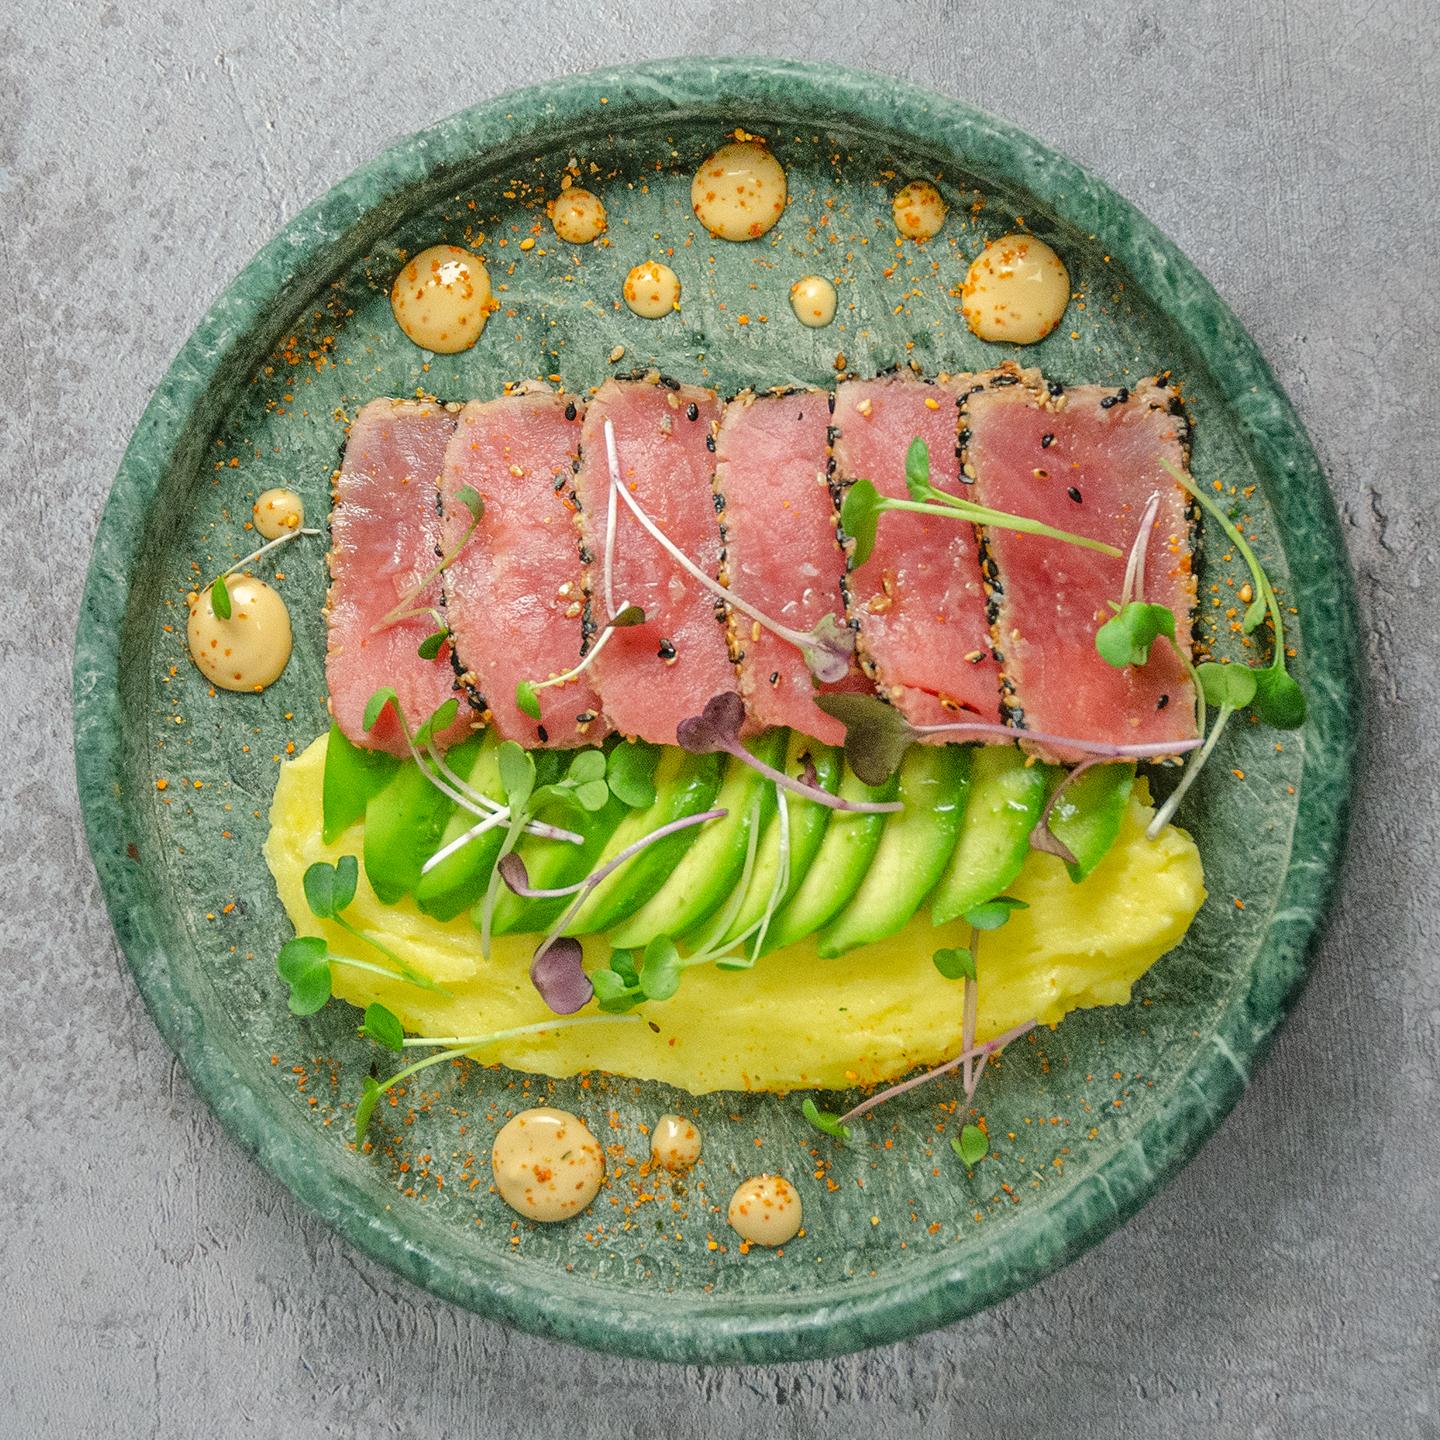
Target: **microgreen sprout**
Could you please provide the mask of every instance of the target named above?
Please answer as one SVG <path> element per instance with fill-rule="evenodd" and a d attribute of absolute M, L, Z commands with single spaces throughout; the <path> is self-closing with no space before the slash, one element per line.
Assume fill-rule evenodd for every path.
<path fill-rule="evenodd" d="M 605 754 L 595 749 L 577 751 L 562 779 L 537 788 L 533 757 L 513 741 L 504 741 L 500 747 L 497 759 L 509 813 L 506 833 L 488 883 L 481 914 L 482 951 L 488 959 L 494 908 L 502 884 L 513 880 L 528 889 L 523 864 L 518 856 L 511 857 L 521 832 L 545 806 L 560 804 L 591 814 L 603 808 L 611 799 Z M 567 909 L 537 949 L 535 958 L 538 962 L 572 917 L 588 890 L 600 882 L 594 874 L 574 888 L 580 899 Z M 659 837 L 653 834 L 629 849 L 626 859 Z M 694 816 L 684 823 L 699 823 Z M 622 862 L 618 856 L 611 866 Z M 569 888 L 558 893 L 571 893 Z"/>
<path fill-rule="evenodd" d="M 470 786 L 445 762 L 435 745 L 435 738 L 453 724 L 458 714 L 458 702 L 452 697 L 438 706 L 415 733 L 411 732 L 395 691 L 389 687 L 383 687 L 371 695 L 362 717 L 362 726 L 367 733 L 373 729 L 386 709 L 392 708 L 412 759 L 426 779 L 457 806 L 476 816 L 479 823 L 430 857 L 422 868 L 423 875 L 497 824 L 509 821 L 509 809 Z M 583 843 L 583 837 L 575 832 L 528 819 L 525 828 L 531 833 L 576 844 Z"/>
<path fill-rule="evenodd" d="M 989 1057 L 1036 1026 L 1036 1020 L 1027 1021 L 978 1046 L 974 1041 L 978 1007 L 977 957 L 981 932 L 1002 928 L 1017 910 L 1029 907 L 1018 898 L 1001 895 L 971 907 L 962 917 L 970 927 L 969 946 L 937 948 L 931 960 L 944 978 L 963 980 L 961 1053 L 941 1065 L 889 1087 L 840 1114 L 819 1110 L 811 1099 L 804 1100 L 801 1110 L 812 1127 L 846 1143 L 851 1137 L 850 1123 L 885 1102 L 962 1067 L 962 1084 L 967 1102 L 972 1100 Z M 967 1123 L 951 1146 L 968 1166 L 974 1166 L 989 1148 L 981 1127 Z"/>
<path fill-rule="evenodd" d="M 791 867 L 789 813 L 785 792 L 776 790 L 779 862 L 763 912 L 737 935 L 729 935 L 747 897 L 754 872 L 758 846 L 760 806 L 757 800 L 750 810 L 746 856 L 738 882 L 722 910 L 707 926 L 706 936 L 692 953 L 682 956 L 670 936 L 653 936 L 637 961 L 633 951 L 613 951 L 608 969 L 600 970 L 590 977 L 602 1010 L 620 1013 L 643 1001 L 665 1001 L 674 995 L 685 970 L 708 964 L 727 970 L 751 969 L 759 959 L 771 922 L 789 893 Z"/>
<path fill-rule="evenodd" d="M 469 512 L 470 522 L 458 540 L 444 551 L 435 565 L 406 589 L 394 607 L 373 624 L 370 633 L 375 633 L 412 618 L 435 613 L 430 606 L 416 606 L 415 602 L 455 561 L 468 543 L 481 522 L 485 508 L 483 499 L 473 487 L 466 485 L 458 489 L 453 499 Z"/>
<path fill-rule="evenodd" d="M 857 479 L 850 484 L 840 510 L 841 527 L 854 544 L 850 559 L 851 569 L 858 569 L 869 557 L 875 545 L 879 515 L 889 511 L 912 512 L 1053 539 L 1117 557 L 1124 553 L 1104 542 L 1049 526 L 1035 520 L 983 506 L 939 490 L 931 484 L 928 446 L 918 436 L 912 441 L 906 456 L 906 485 L 910 499 L 904 500 L 883 496 L 869 479 Z"/>
<path fill-rule="evenodd" d="M 212 608 L 218 619 L 227 620 L 232 616 L 232 602 L 227 583 L 229 577 L 243 570 L 268 553 L 300 536 L 315 537 L 323 533 L 317 528 L 298 528 L 289 530 L 233 563 L 218 575 L 209 587 Z"/>
<path fill-rule="evenodd" d="M 276 963 L 277 972 L 290 988 L 289 1009 L 297 1016 L 313 1015 L 327 1003 L 332 993 L 332 966 L 341 966 L 404 982 L 445 996 L 450 993 L 408 965 L 392 949 L 357 928 L 341 912 L 353 901 L 358 881 L 358 864 L 354 855 L 344 855 L 333 865 L 320 861 L 308 867 L 302 881 L 308 905 L 316 918 L 331 921 L 383 955 L 391 962 L 391 967 L 332 953 L 325 939 L 317 936 L 296 936 L 280 949 Z"/>
<path fill-rule="evenodd" d="M 847 800 L 816 785 L 809 785 L 763 762 L 749 752 L 740 741 L 739 736 L 744 717 L 743 701 L 733 692 L 722 692 L 707 702 L 701 714 L 682 721 L 677 727 L 677 743 L 691 753 L 699 754 L 723 752 L 748 765 L 776 785 L 827 808 L 862 813 L 895 813 L 904 807 L 898 802 L 860 802 Z M 842 699 L 854 698 L 847 696 L 821 698 Z M 861 779 L 867 778 L 855 769 Z"/>
<path fill-rule="evenodd" d="M 832 1112 L 819 1110 L 813 1099 L 806 1097 L 802 1104 L 802 1113 L 809 1124 L 815 1129 L 845 1143 L 852 1139 L 852 1132 L 849 1127 L 841 1123 L 838 1115 Z"/>
<path fill-rule="evenodd" d="M 952 1072 L 966 1063 L 989 1058 L 1036 1027 L 1037 1021 L 1032 1019 L 1012 1027 L 990 1040 L 966 1049 L 941 1065 L 900 1082 L 866 1099 L 838 1117 L 839 1124 L 846 1125 L 883 1103 L 900 1095 Z"/>
<path fill-rule="evenodd" d="M 1265 723 L 1279 729 L 1294 729 L 1302 725 L 1307 714 L 1303 692 L 1288 672 L 1282 611 L 1272 583 L 1244 536 L 1223 509 L 1189 477 L 1162 458 L 1161 465 L 1218 523 L 1244 560 L 1250 573 L 1254 595 L 1241 622 L 1244 634 L 1253 633 L 1268 612 L 1273 628 L 1273 654 L 1271 664 L 1256 671 L 1256 688 L 1253 704 L 1257 716 Z"/>
<path fill-rule="evenodd" d="M 707 590 L 735 610 L 799 649 L 813 677 L 820 683 L 833 683 L 843 679 L 850 671 L 855 643 L 854 632 L 832 613 L 827 613 L 808 631 L 798 631 L 769 616 L 710 575 L 670 540 L 623 484 L 615 446 L 612 421 L 606 420 L 605 430 L 611 489 L 606 539 L 606 573 L 608 585 L 610 555 L 613 551 L 614 496 L 620 496 L 643 529 L 689 574 Z"/>
<path fill-rule="evenodd" d="M 355 1142 L 357 1146 L 364 1142 L 374 1110 L 384 1094 L 413 1075 L 432 1066 L 466 1057 L 474 1059 L 474 1052 L 504 1041 L 526 1035 L 542 1035 L 587 1024 L 614 1023 L 616 1018 L 608 1015 L 565 1018 L 518 1026 L 478 1035 L 441 1037 L 404 1037 L 398 1020 L 386 1010 L 387 1019 L 372 1013 L 384 1007 L 367 1007 L 363 1032 L 388 1049 L 397 1049 L 393 1042 L 397 1034 L 401 1036 L 399 1051 L 439 1047 L 438 1052 L 404 1068 L 382 1082 L 366 1075 L 362 1094 L 355 1111 Z"/>
<path fill-rule="evenodd" d="M 857 778 L 870 785 L 883 784 L 895 771 L 907 747 L 924 735 L 944 735 L 957 741 L 988 740 L 1016 743 L 1030 741 L 1056 750 L 1098 760 L 1166 758 L 1198 748 L 1199 740 L 1110 744 L 981 721 L 969 721 L 917 726 L 910 724 L 897 709 L 873 695 L 833 694 L 816 696 L 816 706 L 846 726 L 845 755 Z"/>
<path fill-rule="evenodd" d="M 989 1140 L 979 1125 L 967 1122 L 962 1128 L 960 1136 L 951 1139 L 951 1148 L 967 1167 L 973 1168 L 989 1151 Z"/>
<path fill-rule="evenodd" d="M 531 888 L 523 858 L 512 852 L 501 857 L 496 868 L 508 889 L 523 898 L 545 898 L 574 897 L 537 948 L 531 964 L 531 977 L 542 997 L 558 1013 L 565 1014 L 582 1007 L 592 995 L 591 981 L 580 971 L 580 948 L 578 942 L 563 933 L 595 888 L 606 878 L 655 843 L 681 831 L 725 816 L 728 812 L 721 807 L 680 818 L 663 825 L 629 845 L 578 883 L 556 888 Z M 583 989 L 585 995 L 567 1009 L 560 1009 L 556 999 L 568 1004 Z M 649 994 L 645 998 L 669 998 Z"/>
<path fill-rule="evenodd" d="M 563 673 L 541 681 L 519 681 L 515 689 L 515 705 L 523 713 L 537 721 L 542 717 L 537 693 L 543 689 L 568 684 L 579 678 L 601 652 L 616 629 L 632 627 L 644 623 L 646 618 L 644 609 L 626 601 L 604 624 L 598 637 L 586 652 L 578 664 Z"/>
<path fill-rule="evenodd" d="M 420 659 L 433 660 L 437 658 L 441 649 L 450 636 L 450 631 L 448 627 L 442 625 L 439 629 L 435 630 L 422 639 L 417 648 L 417 654 Z"/>
<path fill-rule="evenodd" d="M 1223 665 L 1210 662 L 1197 666 L 1196 673 L 1207 701 L 1219 709 L 1202 748 L 1185 770 L 1176 788 L 1155 814 L 1146 831 L 1148 837 L 1154 839 L 1169 821 L 1213 752 L 1232 714 L 1254 701 L 1258 692 L 1258 672 L 1244 665 Z"/>
<path fill-rule="evenodd" d="M 1029 844 L 1031 849 L 1056 856 L 1069 865 L 1073 866 L 1079 863 L 1073 852 L 1051 829 L 1051 818 L 1066 791 L 1075 785 L 1086 772 L 1094 766 L 1104 762 L 1094 757 L 1083 761 L 1070 770 L 1052 792 L 1030 833 Z"/>

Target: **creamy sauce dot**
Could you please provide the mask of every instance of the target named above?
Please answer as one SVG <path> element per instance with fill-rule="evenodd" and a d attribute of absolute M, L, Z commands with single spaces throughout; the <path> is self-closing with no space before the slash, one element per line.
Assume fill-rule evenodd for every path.
<path fill-rule="evenodd" d="M 837 296 L 834 284 L 823 276 L 807 275 L 793 283 L 790 289 L 790 301 L 793 312 L 801 324 L 810 328 L 821 328 L 833 322 L 837 304 Z"/>
<path fill-rule="evenodd" d="M 488 269 L 475 254 L 452 245 L 437 245 L 420 252 L 396 275 L 391 294 L 392 309 L 399 327 L 414 344 L 437 353 L 457 353 L 475 345 L 494 306 Z"/>
<path fill-rule="evenodd" d="M 716 238 L 739 242 L 757 238 L 771 229 L 783 213 L 787 197 L 787 183 L 784 169 L 763 143 L 751 140 L 724 145 L 705 160 L 692 181 L 692 210 L 699 222 Z"/>
<path fill-rule="evenodd" d="M 901 234 L 914 239 L 929 239 L 938 233 L 944 224 L 948 207 L 935 186 L 928 181 L 918 180 L 907 183 L 892 199 L 892 213 L 896 228 Z"/>
<path fill-rule="evenodd" d="M 800 1197 L 789 1181 L 779 1175 L 759 1175 L 743 1181 L 731 1198 L 728 1209 L 728 1223 L 747 1242 L 769 1247 L 782 1245 L 794 1237 L 801 1226 L 802 1212 Z"/>
<path fill-rule="evenodd" d="M 962 291 L 962 312 L 971 331 L 984 340 L 1028 344 L 1041 340 L 1059 324 L 1070 298 L 1070 278 L 1062 261 L 1050 246 L 1028 235 L 1010 234 L 989 243 L 970 265 Z"/>
<path fill-rule="evenodd" d="M 252 509 L 252 518 L 256 531 L 267 540 L 277 539 L 302 527 L 304 522 L 304 506 L 301 497 L 294 491 L 283 487 L 268 489 L 258 497 Z"/>
<path fill-rule="evenodd" d="M 577 245 L 590 243 L 607 229 L 607 217 L 604 205 L 598 196 L 583 188 L 573 187 L 563 192 L 553 203 L 551 210 L 551 221 L 556 234 L 562 241 Z"/>
<path fill-rule="evenodd" d="M 654 1163 L 668 1170 L 677 1172 L 692 1168 L 698 1162 L 701 1151 L 701 1134 L 690 1119 L 668 1112 L 657 1121 L 651 1135 L 651 1156 Z"/>
<path fill-rule="evenodd" d="M 226 578 L 231 611 L 228 620 L 216 615 L 210 586 L 192 599 L 187 628 L 189 651 L 201 673 L 216 687 L 232 691 L 260 691 L 275 681 L 283 671 L 293 648 L 289 613 L 281 596 L 264 582 L 246 575 Z"/>
<path fill-rule="evenodd" d="M 659 319 L 679 309 L 681 285 L 677 275 L 669 266 L 653 261 L 647 261 L 630 269 L 623 287 L 623 297 L 629 309 L 642 318 Z"/>
<path fill-rule="evenodd" d="M 583 1210 L 592 1202 L 606 1174 L 601 1146 L 581 1119 L 568 1111 L 540 1106 L 516 1114 L 496 1135 L 492 1149 L 492 1171 L 499 1195 L 511 1208 L 530 1219 L 546 1223 L 569 1219 Z"/>

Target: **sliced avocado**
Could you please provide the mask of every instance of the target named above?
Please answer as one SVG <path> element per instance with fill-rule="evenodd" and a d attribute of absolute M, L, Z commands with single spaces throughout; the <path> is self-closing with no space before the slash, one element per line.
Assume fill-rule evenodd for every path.
<path fill-rule="evenodd" d="M 714 798 L 713 807 L 726 809 L 727 815 L 702 827 L 691 845 L 659 890 L 636 912 L 611 930 L 608 937 L 613 948 L 640 948 L 660 933 L 678 937 L 713 914 L 731 893 L 744 867 L 752 821 L 764 826 L 774 808 L 774 787 L 751 766 L 733 757 L 727 760 L 721 785 Z M 751 753 L 768 765 L 780 765 L 788 731 L 772 728 L 746 744 Z"/>
<path fill-rule="evenodd" d="M 325 844 L 332 844 L 340 834 L 364 815 L 369 799 L 386 785 L 402 763 L 399 758 L 382 751 L 372 751 L 357 746 L 346 737 L 338 724 L 332 723 L 327 742 L 322 791 L 322 837 Z"/>
<path fill-rule="evenodd" d="M 433 853 L 455 807 L 454 802 L 436 787 L 416 763 L 403 763 L 384 787 L 373 795 L 366 804 L 364 834 L 364 866 L 369 883 L 383 904 L 395 904 L 420 883 L 423 863 Z M 474 735 L 449 751 L 448 763 L 463 775 L 473 766 L 482 738 Z"/>
<path fill-rule="evenodd" d="M 594 869 L 605 846 L 630 809 L 614 796 L 598 811 L 590 814 L 566 803 L 543 807 L 538 818 L 582 835 L 582 844 L 525 834 L 515 848 L 525 863 L 530 885 L 535 888 L 559 888 L 580 881 Z M 524 899 L 502 885 L 497 896 L 492 922 L 492 934 L 539 932 L 545 930 L 570 902 L 571 897 Z M 536 767 L 536 789 L 560 779 L 573 757 L 573 751 L 532 751 Z M 478 904 L 471 915 L 478 927 L 482 920 Z"/>
<path fill-rule="evenodd" d="M 666 746 L 654 774 L 655 802 L 648 807 L 630 811 L 611 836 L 597 863 L 602 864 L 662 826 L 709 809 L 720 786 L 721 764 L 718 754 L 694 755 L 676 747 Z M 645 848 L 598 884 L 565 929 L 568 934 L 581 934 L 606 929 L 631 916 L 661 888 L 698 837 L 701 828 L 689 826 Z"/>
<path fill-rule="evenodd" d="M 960 837 L 933 897 L 932 916 L 936 925 L 955 920 L 967 910 L 1000 894 L 1015 879 L 1028 854 L 1029 836 L 1044 807 L 1051 771 L 1040 764 L 1027 764 L 1026 756 L 1013 745 L 977 746 L 973 758 L 970 793 Z"/>
<path fill-rule="evenodd" d="M 1135 763 L 1114 763 L 1092 767 L 1065 789 L 1051 812 L 1048 828 L 1076 857 L 1076 864 L 1066 866 L 1073 881 L 1080 882 L 1091 872 L 1116 841 L 1129 800 L 1136 771 Z"/>
<path fill-rule="evenodd" d="M 890 817 L 870 866 L 851 899 L 819 936 L 818 953 L 827 959 L 898 931 L 911 917 L 944 872 L 956 845 L 966 807 L 971 761 L 971 748 L 957 745 L 914 745 L 906 752 L 899 770 L 899 797 L 905 809 Z"/>
<path fill-rule="evenodd" d="M 476 903 L 482 897 L 505 834 L 503 821 L 480 835 L 422 876 L 414 891 L 415 901 L 424 914 L 447 921 Z M 503 795 L 498 769 L 499 738 L 488 731 L 476 752 L 474 763 L 467 772 L 460 769 L 454 752 L 447 758 L 450 764 L 475 790 L 499 800 Z M 480 817 L 457 806 L 439 839 L 436 850 L 453 841 L 477 824 Z"/>
<path fill-rule="evenodd" d="M 837 811 L 832 814 L 815 859 L 794 895 L 775 917 L 767 931 L 764 949 L 766 953 L 793 943 L 813 933 L 831 919 L 852 896 L 869 867 L 890 816 L 884 813 Z M 882 803 L 894 800 L 899 792 L 899 776 L 893 776 L 881 786 L 867 786 L 844 764 L 838 792 L 841 797 L 854 802 Z"/>
<path fill-rule="evenodd" d="M 781 865 L 779 805 L 763 831 L 746 895 L 728 928 L 712 943 L 729 946 L 762 918 L 771 902 Z M 817 854 L 834 811 L 786 791 L 785 796 L 789 832 L 790 876 L 775 912 L 798 891 Z M 806 758 L 814 765 L 819 786 L 833 794 L 841 781 L 840 751 L 792 731 L 782 768 L 787 774 L 798 777 L 804 772 Z"/>

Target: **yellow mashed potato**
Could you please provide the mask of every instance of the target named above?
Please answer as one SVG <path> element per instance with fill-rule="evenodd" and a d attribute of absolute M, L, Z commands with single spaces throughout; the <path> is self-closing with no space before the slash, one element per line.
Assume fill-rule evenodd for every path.
<path fill-rule="evenodd" d="M 964 926 L 934 927 L 923 912 L 896 936 L 833 960 L 819 959 L 811 942 L 776 951 L 750 971 L 723 972 L 707 966 L 688 971 L 675 997 L 631 1011 L 650 1024 L 623 1019 L 512 1039 L 478 1050 L 476 1059 L 556 1077 L 595 1070 L 666 1082 L 692 1092 L 834 1088 L 886 1080 L 955 1055 L 962 1045 L 961 983 L 942 978 L 930 959 L 935 947 L 965 943 Z M 1057 859 L 1033 852 L 1009 893 L 1028 902 L 1003 929 L 984 935 L 979 951 L 978 1039 L 983 1040 L 1031 1017 L 1052 1026 L 1073 1008 L 1126 1003 L 1135 980 L 1181 939 L 1205 897 L 1199 852 L 1188 834 L 1171 826 L 1151 843 L 1142 834 L 1150 812 L 1139 784 L 1114 848 L 1083 884 L 1074 885 Z M 477 931 L 466 915 L 445 923 L 425 917 L 408 901 L 391 908 L 378 903 L 363 874 L 347 916 L 452 993 L 449 998 L 345 967 L 334 967 L 335 994 L 357 1005 L 382 1000 L 416 1035 L 472 1036 L 552 1018 L 527 978 L 534 937 L 503 937 L 483 961 Z M 327 847 L 321 840 L 323 736 L 280 772 L 265 853 L 282 901 L 299 934 L 323 934 L 336 954 L 378 959 L 337 926 L 316 920 L 306 906 L 301 878 L 310 864 L 363 850 L 359 825 Z M 587 967 L 605 963 L 604 940 L 586 939 Z"/>

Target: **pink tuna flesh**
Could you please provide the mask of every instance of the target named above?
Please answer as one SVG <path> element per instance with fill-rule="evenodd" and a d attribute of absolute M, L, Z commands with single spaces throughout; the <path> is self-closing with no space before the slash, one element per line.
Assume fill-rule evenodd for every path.
<path fill-rule="evenodd" d="M 1074 387 L 1055 395 L 1040 381 L 982 388 L 962 400 L 963 424 L 969 431 L 965 460 L 974 477 L 973 498 L 986 506 L 1036 518 L 1054 527 L 1107 542 L 1128 554 L 1151 496 L 1160 496 L 1158 516 L 1146 550 L 1144 599 L 1174 611 L 1179 649 L 1189 656 L 1195 592 L 1187 498 L 1159 465 L 1162 458 L 1183 471 L 1187 461 L 1183 418 L 1170 411 L 1172 392 L 1147 381 L 1132 392 L 1095 386 Z M 1193 739 L 1196 733 L 1193 688 L 1185 668 L 1165 639 L 1154 641 L 1147 665 L 1116 670 L 1095 652 L 1095 633 L 1120 599 L 1127 560 L 1041 537 L 989 528 L 985 539 L 996 573 L 994 640 L 1000 654 L 1008 708 L 1025 727 L 1103 742 L 1132 743 Z"/>
<path fill-rule="evenodd" d="M 637 502 L 673 544 L 710 575 L 718 574 L 721 540 L 711 483 L 714 459 L 709 443 L 724 406 L 711 390 L 646 381 L 608 381 L 587 406 L 575 488 L 581 509 L 592 623 L 598 627 L 606 620 L 603 569 L 610 482 L 603 423 L 612 421 L 622 479 Z M 612 593 L 616 606 L 635 603 L 645 611 L 645 623 L 615 630 L 590 669 L 608 721 L 615 730 L 657 743 L 675 744 L 678 723 L 697 714 L 715 694 L 736 690 L 736 676 L 727 651 L 722 615 L 713 596 L 677 564 L 640 525 L 623 501 L 618 500 Z"/>
<path fill-rule="evenodd" d="M 583 590 L 574 502 L 569 496 L 581 432 L 578 403 L 564 396 L 539 391 L 466 405 L 446 455 L 441 487 L 446 544 L 457 543 L 472 519 L 456 492 L 469 485 L 485 502 L 479 527 L 444 576 L 446 611 L 465 685 L 486 703 L 496 732 L 527 747 L 572 747 L 601 740 L 606 730 L 588 672 L 572 682 L 536 691 L 542 717 L 538 722 L 518 709 L 514 700 L 517 682 L 539 682 L 571 670 L 581 659 Z"/>
<path fill-rule="evenodd" d="M 715 488 L 724 505 L 725 563 L 730 588 L 768 616 L 797 631 L 806 632 L 828 613 L 844 621 L 843 577 L 846 559 L 836 537 L 836 514 L 827 478 L 828 394 L 819 390 L 779 395 L 745 395 L 729 403 L 717 436 Z M 787 726 L 829 744 L 843 744 L 844 726 L 814 706 L 816 685 L 799 648 L 734 610 L 729 617 L 732 653 L 736 655 L 741 695 L 753 727 Z M 870 683 L 855 665 L 849 678 L 819 690 L 870 690 Z"/>
<path fill-rule="evenodd" d="M 883 696 L 891 700 L 913 725 L 939 724 L 974 716 L 987 721 L 999 720 L 998 668 L 992 654 L 976 532 L 967 521 L 894 511 L 880 515 L 873 554 L 848 576 L 848 614 L 857 624 L 861 658 Z M 903 373 L 874 380 L 843 382 L 836 391 L 833 450 L 834 478 L 842 488 L 857 478 L 868 478 L 884 496 L 906 500 L 905 463 L 910 444 L 917 436 L 929 446 L 931 484 L 952 494 L 962 493 L 957 455 L 957 402 L 954 390 Z"/>
<path fill-rule="evenodd" d="M 439 405 L 383 399 L 366 403 L 351 426 L 332 510 L 326 673 L 332 712 L 345 735 L 358 745 L 402 755 L 408 750 L 393 709 L 387 708 L 368 734 L 362 720 L 371 694 L 385 686 L 394 690 L 412 731 L 457 690 L 448 644 L 433 660 L 420 659 L 418 645 L 439 626 L 427 609 L 439 609 L 442 589 L 438 577 L 413 594 L 414 585 L 435 568 L 440 530 L 436 486 L 456 418 Z M 445 746 L 469 734 L 473 718 L 463 700 L 457 721 L 436 739 Z M 390 624 L 380 622 L 404 600 L 404 609 L 422 612 Z"/>

